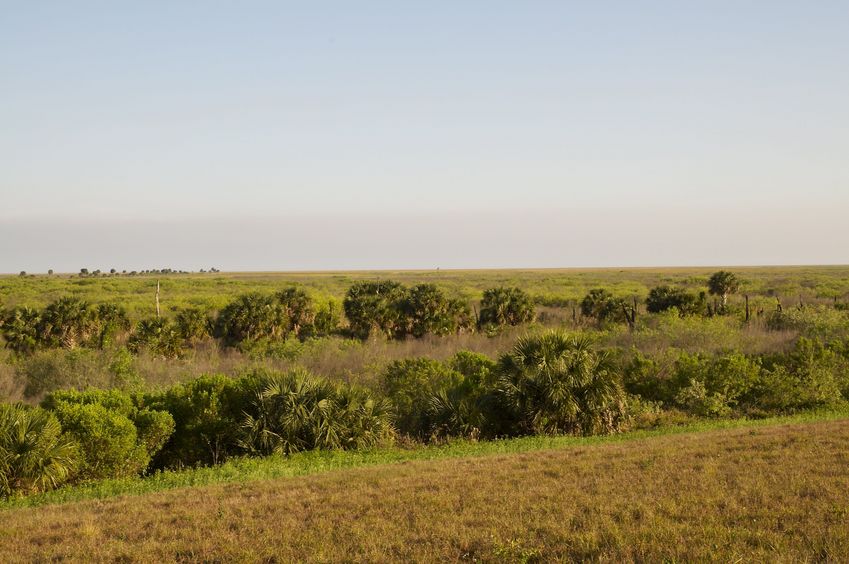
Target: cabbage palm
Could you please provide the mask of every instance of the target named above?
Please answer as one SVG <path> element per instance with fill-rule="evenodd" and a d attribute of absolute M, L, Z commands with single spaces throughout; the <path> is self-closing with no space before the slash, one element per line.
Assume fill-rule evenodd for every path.
<path fill-rule="evenodd" d="M 78 460 L 78 449 L 74 442 L 62 434 L 61 426 L 55 416 L 41 408 L 30 408 L 21 404 L 0 404 L 0 495 L 8 496 L 15 492 L 32 493 L 54 488 L 66 480 L 77 466 Z"/>

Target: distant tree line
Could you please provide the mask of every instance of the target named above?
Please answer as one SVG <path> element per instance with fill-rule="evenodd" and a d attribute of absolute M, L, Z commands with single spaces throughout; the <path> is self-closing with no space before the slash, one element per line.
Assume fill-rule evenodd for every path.
<path fill-rule="evenodd" d="M 301 288 L 287 288 L 274 294 L 250 293 L 239 296 L 218 312 L 210 312 L 197 308 L 179 309 L 172 317 L 150 317 L 131 323 L 125 310 L 117 304 L 94 305 L 75 298 L 63 298 L 40 310 L 24 307 L 0 312 L 0 330 L 8 348 L 19 354 L 29 354 L 41 348 L 103 348 L 119 337 L 126 337 L 127 347 L 134 352 L 145 350 L 156 356 L 178 358 L 190 346 L 207 339 L 217 339 L 223 346 L 237 347 L 292 338 L 303 340 L 337 333 L 364 340 L 377 335 L 392 339 L 419 338 L 429 335 L 441 336 L 476 330 L 496 330 L 500 327 L 531 322 L 536 316 L 532 298 L 519 288 L 495 288 L 484 291 L 478 316 L 466 301 L 449 297 L 434 284 L 421 284 L 409 287 L 393 281 L 358 282 L 350 287 L 340 307 L 336 301 L 319 302 Z M 343 311 L 348 323 L 342 326 Z"/>

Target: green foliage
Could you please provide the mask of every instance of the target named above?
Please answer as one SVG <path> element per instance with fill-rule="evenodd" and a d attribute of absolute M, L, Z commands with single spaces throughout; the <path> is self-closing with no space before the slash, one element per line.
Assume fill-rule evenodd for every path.
<path fill-rule="evenodd" d="M 418 284 L 409 289 L 401 304 L 401 309 L 404 316 L 404 332 L 418 338 L 428 334 L 445 335 L 457 332 L 460 328 L 467 328 L 470 320 L 470 313 L 467 306 L 462 302 L 449 300 L 442 291 L 435 284 Z"/>
<path fill-rule="evenodd" d="M 383 373 L 382 386 L 383 391 L 392 402 L 396 427 L 402 433 L 419 438 L 427 438 L 432 432 L 432 422 L 428 409 L 431 399 L 438 391 L 450 389 L 463 382 L 463 376 L 439 361 L 425 358 L 412 358 L 395 361 L 388 365 Z"/>
<path fill-rule="evenodd" d="M 6 347 L 20 355 L 31 354 L 36 351 L 39 345 L 39 335 L 38 326 L 40 322 L 40 315 L 38 311 L 25 307 L 14 309 L 5 315 L 2 325 L 2 331 Z"/>
<path fill-rule="evenodd" d="M 297 370 L 282 374 L 273 374 L 262 382 L 262 387 L 245 417 L 242 427 L 244 433 L 241 444 L 248 452 L 267 455 L 272 453 L 285 454 L 314 449 L 361 448 L 374 445 L 391 436 L 390 411 L 385 401 L 373 398 L 366 390 L 348 389 L 301 370 Z"/>
<path fill-rule="evenodd" d="M 215 336 L 222 339 L 223 343 L 228 346 L 236 346 L 243 342 L 249 342 L 264 338 L 274 339 L 285 338 L 290 329 L 290 322 L 286 309 L 277 298 L 257 293 L 251 293 L 240 296 L 221 310 L 215 324 Z"/>
<path fill-rule="evenodd" d="M 605 352 L 595 350 L 587 338 L 580 336 L 570 336 L 560 332 L 548 332 L 541 335 L 521 338 L 510 352 L 499 358 L 500 390 L 518 421 L 517 433 L 563 433 L 586 434 L 612 432 L 620 428 L 625 410 L 625 397 L 609 355 Z"/>
<path fill-rule="evenodd" d="M 324 303 L 317 305 L 316 310 L 314 324 L 314 330 L 315 336 L 326 336 L 335 333 L 338 329 L 341 322 L 342 314 L 342 307 L 338 301 L 334 299 L 330 299 Z"/>
<path fill-rule="evenodd" d="M 711 416 L 723 416 L 728 414 L 731 409 L 741 404 L 750 404 L 756 401 L 753 392 L 761 377 L 761 367 L 759 361 L 738 353 L 730 353 L 714 357 L 683 354 L 677 359 L 675 380 L 679 391 L 692 386 L 689 400 L 693 399 L 695 393 L 703 391 L 706 404 L 693 412 L 698 415 Z M 704 407 L 711 402 L 718 407 Z M 675 399 L 680 404 L 680 399 Z"/>
<path fill-rule="evenodd" d="M 185 343 L 195 343 L 210 337 L 211 321 L 205 312 L 199 308 L 185 308 L 178 311 L 174 321 L 178 335 Z"/>
<path fill-rule="evenodd" d="M 536 316 L 535 307 L 533 301 L 527 293 L 516 287 L 497 287 L 484 291 L 479 318 L 479 327 L 494 326 L 498 327 L 508 325 L 512 326 L 532 322 Z"/>
<path fill-rule="evenodd" d="M 315 334 L 315 329 L 316 311 L 313 301 L 305 291 L 295 287 L 291 287 L 277 293 L 275 297 L 281 305 L 288 321 L 287 331 L 292 333 L 299 338 L 303 338 Z"/>
<path fill-rule="evenodd" d="M 793 351 L 783 355 L 774 355 L 765 359 L 765 371 L 758 387 L 759 406 L 770 412 L 792 412 L 805 409 L 833 406 L 849 399 L 849 361 L 831 348 L 818 341 L 802 337 L 797 342 Z"/>
<path fill-rule="evenodd" d="M 130 321 L 124 308 L 116 304 L 108 303 L 97 305 L 96 314 L 98 325 L 97 346 L 102 349 L 114 343 L 118 336 L 129 331 L 131 327 Z"/>
<path fill-rule="evenodd" d="M 180 358 L 184 353 L 185 342 L 178 327 L 173 321 L 162 318 L 142 319 L 137 325 L 127 344 L 128 349 L 136 353 L 142 350 L 147 350 L 151 355 L 167 359 Z"/>
<path fill-rule="evenodd" d="M 706 417 L 722 417 L 731 414 L 731 409 L 728 404 L 728 400 L 723 394 L 714 392 L 714 393 L 709 392 L 704 384 L 697 380 L 692 380 L 688 385 L 680 389 L 675 398 L 676 403 L 695 415 Z"/>
<path fill-rule="evenodd" d="M 658 313 L 675 308 L 681 316 L 688 315 L 700 315 L 704 313 L 706 305 L 704 293 L 697 295 L 688 292 L 681 288 L 666 285 L 662 285 L 651 289 L 646 300 L 647 311 L 651 313 Z"/>
<path fill-rule="evenodd" d="M 45 347 L 62 347 L 70 349 L 85 345 L 99 333 L 99 326 L 96 309 L 92 308 L 86 302 L 73 298 L 62 298 L 46 307 L 42 313 L 39 325 L 39 336 Z"/>
<path fill-rule="evenodd" d="M 60 485 L 71 476 L 78 464 L 78 452 L 77 445 L 62 433 L 62 428 L 54 415 L 41 408 L 33 408 L 19 404 L 0 404 L 0 497 L 7 497 L 15 493 L 28 494 L 50 490 Z"/>
<path fill-rule="evenodd" d="M 404 334 L 404 328 L 402 307 L 406 294 L 404 287 L 399 283 L 391 281 L 376 281 L 374 282 L 358 282 L 350 287 L 343 302 L 343 306 L 351 334 L 359 339 L 367 339 L 375 330 L 390 338 Z"/>
<path fill-rule="evenodd" d="M 722 306 L 724 309 L 727 305 L 728 296 L 738 291 L 740 286 L 740 282 L 735 274 L 727 271 L 719 271 L 712 274 L 708 282 L 709 293 L 712 295 L 720 296 L 722 300 Z"/>
<path fill-rule="evenodd" d="M 602 288 L 598 288 L 590 291 L 583 299 L 580 304 L 581 312 L 583 316 L 595 319 L 599 322 L 610 321 L 625 321 L 625 302 L 620 298 L 616 298 L 607 290 Z"/>
<path fill-rule="evenodd" d="M 80 479 L 93 479 L 123 477 L 137 475 L 146 469 L 152 457 L 165 443 L 174 430 L 174 420 L 168 413 L 138 407 L 131 395 L 115 390 L 90 390 L 85 392 L 68 391 L 52 392 L 42 402 L 43 407 L 55 413 L 64 430 L 79 444 L 82 457 L 79 472 Z"/>
<path fill-rule="evenodd" d="M 221 463 L 229 456 L 239 451 L 238 444 L 241 423 L 255 393 L 255 378 L 248 377 L 236 379 L 221 375 L 204 375 L 182 384 L 170 388 L 163 393 L 147 395 L 145 402 L 151 409 L 166 411 L 172 416 L 175 424 L 175 432 L 153 462 L 155 467 L 177 467 L 188 465 Z"/>

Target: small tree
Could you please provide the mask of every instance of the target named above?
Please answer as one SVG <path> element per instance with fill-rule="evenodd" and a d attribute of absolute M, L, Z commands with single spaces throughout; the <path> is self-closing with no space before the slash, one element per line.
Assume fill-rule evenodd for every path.
<path fill-rule="evenodd" d="M 703 292 L 698 296 L 688 292 L 683 289 L 666 285 L 662 285 L 651 289 L 646 300 L 646 308 L 649 313 L 659 313 L 675 307 L 681 315 L 693 315 L 703 313 L 705 308 L 705 297 Z"/>
<path fill-rule="evenodd" d="M 716 296 L 720 296 L 722 301 L 722 306 L 724 309 L 727 305 L 728 296 L 738 291 L 740 286 L 740 282 L 736 275 L 727 271 L 718 271 L 711 276 L 708 282 L 709 293 Z"/>

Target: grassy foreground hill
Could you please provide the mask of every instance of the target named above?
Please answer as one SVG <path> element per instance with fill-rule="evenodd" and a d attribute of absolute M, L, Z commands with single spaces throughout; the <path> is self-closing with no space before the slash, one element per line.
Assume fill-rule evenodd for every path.
<path fill-rule="evenodd" d="M 750 426 L 487 456 L 419 460 L 343 469 L 313 475 L 176 489 L 140 495 L 0 511 L 0 561 L 56 560 L 189 561 L 534 561 L 588 559 L 614 561 L 849 561 L 849 419 L 826 421 Z"/>

